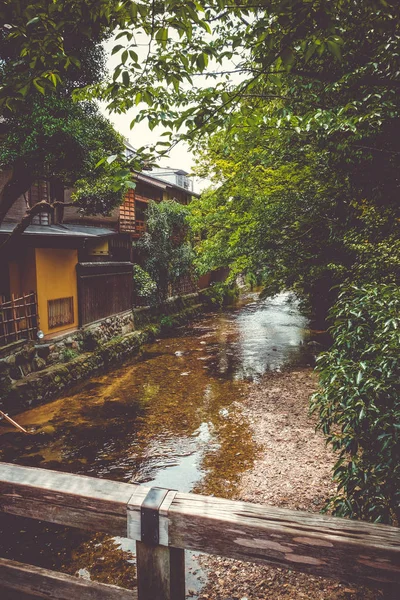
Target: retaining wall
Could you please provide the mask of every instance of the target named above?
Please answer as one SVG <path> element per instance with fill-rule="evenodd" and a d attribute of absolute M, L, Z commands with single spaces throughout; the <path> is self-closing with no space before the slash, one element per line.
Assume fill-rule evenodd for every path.
<path fill-rule="evenodd" d="M 108 318 L 66 335 L 41 344 L 30 342 L 12 344 L 0 350 L 0 408 L 14 414 L 54 397 L 66 388 L 98 371 L 117 363 L 128 357 L 139 353 L 143 344 L 152 340 L 164 330 L 176 326 L 201 313 L 203 308 L 196 293 L 188 296 L 170 299 L 160 310 L 150 307 L 140 308 Z"/>

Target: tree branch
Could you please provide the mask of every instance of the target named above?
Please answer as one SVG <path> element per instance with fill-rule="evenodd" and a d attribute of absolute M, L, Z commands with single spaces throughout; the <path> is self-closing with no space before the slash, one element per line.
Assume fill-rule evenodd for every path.
<path fill-rule="evenodd" d="M 8 212 L 19 197 L 28 191 L 33 182 L 33 181 L 30 171 L 20 164 L 15 164 L 12 175 L 2 190 L 0 197 L 0 226 Z"/>
<path fill-rule="evenodd" d="M 40 201 L 32 207 L 27 210 L 24 216 L 0 246 L 0 255 L 4 253 L 5 249 L 10 245 L 13 240 L 24 233 L 24 232 L 31 223 L 34 217 L 39 214 L 45 212 L 51 214 L 53 214 L 56 207 L 60 206 L 64 207 L 73 206 L 75 203 L 66 203 L 57 201 L 51 204 L 46 201 Z"/>

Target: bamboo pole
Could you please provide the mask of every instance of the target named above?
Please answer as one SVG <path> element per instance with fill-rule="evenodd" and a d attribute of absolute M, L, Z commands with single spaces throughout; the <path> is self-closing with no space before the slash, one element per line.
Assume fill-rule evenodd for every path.
<path fill-rule="evenodd" d="M 8 422 L 20 431 L 24 433 L 28 434 L 29 432 L 21 426 L 5 413 L 4 412 L 0 410 L 0 420 L 3 419 L 7 420 Z"/>

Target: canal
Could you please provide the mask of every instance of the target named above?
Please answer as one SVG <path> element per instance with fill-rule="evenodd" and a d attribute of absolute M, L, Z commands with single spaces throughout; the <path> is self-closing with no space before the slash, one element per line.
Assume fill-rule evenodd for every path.
<path fill-rule="evenodd" d="M 289 292 L 261 301 L 253 293 L 242 296 L 236 307 L 224 311 L 208 314 L 145 347 L 142 355 L 108 372 L 93 377 L 52 402 L 17 415 L 15 419 L 29 431 L 30 435 L 19 433 L 4 425 L 0 425 L 0 460 L 19 464 L 59 470 L 128 482 L 132 481 L 228 498 L 234 497 L 242 473 L 251 467 L 259 449 L 241 409 L 241 401 L 254 381 L 259 381 L 265 373 L 310 365 L 312 358 L 307 319 L 300 314 L 296 300 Z M 129 588 L 135 586 L 135 566 L 134 543 L 122 538 L 113 538 L 3 515 L 0 519 L 0 554 L 5 557 Z M 195 557 L 188 553 L 187 560 L 188 597 L 194 598 L 206 574 L 202 572 Z"/>

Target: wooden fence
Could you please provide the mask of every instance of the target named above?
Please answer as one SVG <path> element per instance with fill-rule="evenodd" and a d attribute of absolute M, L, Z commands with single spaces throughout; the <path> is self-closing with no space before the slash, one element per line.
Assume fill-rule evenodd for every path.
<path fill-rule="evenodd" d="M 106 262 L 100 263 L 81 263 L 77 264 L 78 288 L 79 325 L 82 326 L 131 309 L 133 304 L 133 284 L 132 263 L 122 263 Z"/>
<path fill-rule="evenodd" d="M 0 346 L 22 339 L 36 339 L 36 335 L 38 328 L 38 319 L 37 300 L 35 292 L 29 292 L 17 298 L 13 293 L 10 300 L 6 301 L 4 297 L 0 295 Z"/>
<path fill-rule="evenodd" d="M 183 295 L 197 292 L 197 285 L 193 278 L 190 274 L 186 274 L 178 279 L 178 280 L 169 286 L 169 296 L 171 297 Z"/>
<path fill-rule="evenodd" d="M 353 521 L 315 514 L 154 488 L 22 466 L 0 463 L 0 511 L 11 514 L 136 540 L 138 586 L 137 593 L 120 588 L 86 581 L 40 568 L 0 559 L 0 586 L 43 598 L 59 600 L 93 599 L 122 600 L 185 600 L 184 549 L 188 549 L 272 566 L 297 570 L 315 575 L 386 588 L 387 594 L 394 598 L 400 598 L 400 530 L 394 527 Z"/>

